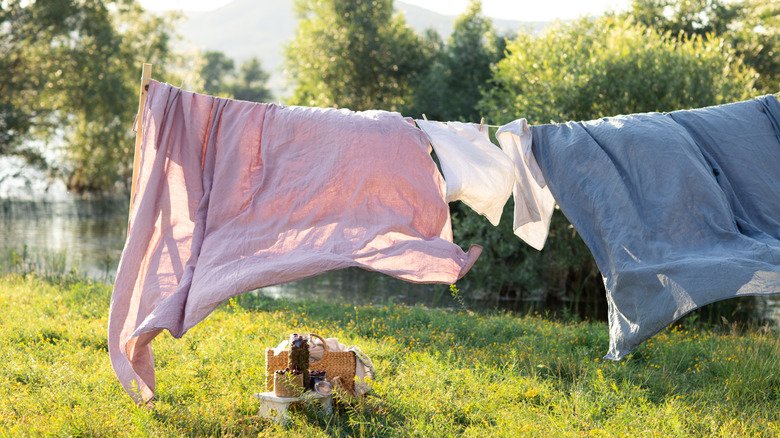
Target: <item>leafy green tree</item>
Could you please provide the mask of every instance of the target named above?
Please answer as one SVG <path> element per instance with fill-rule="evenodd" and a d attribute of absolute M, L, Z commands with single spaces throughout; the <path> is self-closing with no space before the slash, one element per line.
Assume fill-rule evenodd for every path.
<path fill-rule="evenodd" d="M 54 68 L 57 62 L 49 55 L 48 45 L 62 44 L 63 36 L 76 27 L 61 18 L 75 14 L 75 6 L 62 2 L 34 3 L 29 6 L 18 0 L 0 2 L 0 153 L 5 154 L 18 152 L 16 148 L 24 137 L 32 130 L 36 123 L 48 122 L 46 116 L 51 113 L 49 101 L 53 100 L 47 90 L 64 83 L 63 70 Z"/>
<path fill-rule="evenodd" d="M 481 1 L 472 0 L 466 12 L 456 19 L 452 33 L 448 41 L 446 63 L 449 73 L 445 82 L 450 100 L 450 110 L 444 113 L 443 120 L 455 120 L 459 119 L 469 121 L 479 120 L 480 116 L 477 106 L 481 97 L 481 91 L 488 83 L 492 74 L 490 67 L 501 59 L 503 51 L 499 49 L 500 43 L 496 36 L 491 20 L 482 13 Z"/>
<path fill-rule="evenodd" d="M 724 40 L 733 46 L 737 55 L 742 58 L 745 64 L 755 69 L 759 76 L 756 82 L 756 88 L 763 93 L 775 93 L 780 91 L 780 3 L 775 0 L 746 0 L 738 1 L 716 0 L 633 0 L 630 11 L 624 14 L 635 18 L 638 22 L 683 39 L 697 35 L 706 38 L 714 37 Z"/>
<path fill-rule="evenodd" d="M 203 89 L 206 94 L 215 95 L 225 95 L 229 87 L 227 83 L 234 70 L 234 63 L 233 59 L 227 57 L 223 52 L 217 51 L 205 51 L 203 54 L 203 64 L 200 70 L 200 76 L 204 83 Z"/>
<path fill-rule="evenodd" d="M 266 102 L 272 99 L 271 93 L 266 84 L 269 78 L 269 74 L 262 69 L 261 63 L 256 57 L 252 57 L 241 65 L 239 78 L 232 88 L 232 94 L 235 99 L 257 102 Z"/>
<path fill-rule="evenodd" d="M 477 107 L 482 95 L 481 90 L 487 86 L 492 75 L 491 66 L 500 60 L 503 56 L 504 39 L 496 37 L 492 21 L 483 14 L 481 2 L 477 0 L 472 0 L 464 13 L 455 20 L 453 31 L 445 45 L 429 33 L 428 38 L 437 55 L 428 73 L 421 79 L 417 88 L 415 102 L 417 106 L 409 111 L 416 116 L 424 112 L 430 119 L 442 120 L 480 121 L 480 115 Z"/>
<path fill-rule="evenodd" d="M 665 111 L 719 104 L 743 99 L 753 95 L 754 71 L 743 65 L 732 49 L 720 39 L 694 36 L 680 40 L 629 20 L 605 17 L 595 20 L 584 19 L 568 24 L 557 24 L 540 36 L 522 34 L 507 45 L 507 57 L 499 62 L 494 72 L 492 87 L 486 90 L 481 109 L 500 125 L 525 116 L 533 125 L 552 121 L 585 120 L 621 114 L 654 111 Z M 603 284 L 590 253 L 567 220 L 556 211 L 545 250 L 537 252 L 515 238 L 511 247 L 503 243 L 511 234 L 512 203 L 508 203 L 498 231 L 494 230 L 483 219 L 477 224 L 472 216 L 462 215 L 452 218 L 456 240 L 486 244 L 482 259 L 464 280 L 479 283 L 479 287 L 515 296 L 543 295 L 569 298 L 577 302 L 587 294 L 590 303 L 603 305 Z M 506 260 L 510 260 L 513 267 L 505 266 Z M 496 271 L 493 266 L 505 267 Z"/>
<path fill-rule="evenodd" d="M 207 51 L 202 54 L 203 62 L 199 70 L 200 77 L 204 84 L 203 91 L 207 94 L 256 102 L 268 102 L 272 96 L 266 84 L 270 75 L 262 69 L 261 62 L 254 56 L 240 65 L 238 77 L 236 76 L 233 59 L 227 57 L 223 52 L 215 51 Z"/>
<path fill-rule="evenodd" d="M 763 93 L 780 93 L 780 3 L 775 0 L 750 0 L 741 3 L 742 20 L 730 23 L 730 27 L 735 28 L 732 32 L 725 34 L 723 38 L 729 38 L 737 53 L 747 65 L 755 69 L 759 75 L 756 81 L 756 89 Z"/>
<path fill-rule="evenodd" d="M 79 191 L 99 191 L 112 189 L 118 184 L 129 184 L 134 146 L 134 136 L 130 129 L 137 109 L 138 89 L 141 62 L 155 63 L 155 78 L 162 80 L 173 79 L 167 72 L 169 64 L 175 59 L 170 49 L 174 15 L 149 15 L 133 0 L 98 1 L 94 0 L 5 0 L 0 3 L 0 104 L 0 142 L 2 153 L 17 153 L 23 140 L 33 137 L 46 138 L 56 129 L 64 133 L 70 170 L 67 175 L 70 188 Z"/>
<path fill-rule="evenodd" d="M 664 32 L 669 31 L 673 36 L 684 35 L 688 36 L 697 35 L 704 37 L 710 34 L 721 35 L 729 31 L 728 25 L 740 16 L 741 4 L 732 2 L 727 3 L 721 0 L 632 0 L 630 11 L 627 15 L 633 16 L 638 22 Z"/>
<path fill-rule="evenodd" d="M 633 21 L 605 17 L 594 21 L 584 19 L 568 25 L 561 24 L 549 29 L 541 38 L 523 34 L 507 46 L 508 56 L 498 64 L 493 79 L 495 86 L 487 92 L 481 106 L 501 123 L 524 116 L 533 124 L 546 123 L 550 121 L 583 120 L 625 113 L 672 110 L 718 104 L 748 97 L 753 95 L 754 72 L 736 57 L 733 50 L 717 38 L 706 39 L 696 36 L 679 40 Z"/>
<path fill-rule="evenodd" d="M 447 61 L 446 43 L 434 29 L 427 29 L 422 38 L 423 44 L 427 49 L 430 61 L 427 69 L 416 76 L 412 83 L 412 98 L 408 100 L 403 110 L 404 114 L 416 118 L 422 118 L 423 113 L 432 120 L 445 120 L 444 113 L 448 107 L 449 101 L 448 91 L 445 85 L 445 80 L 451 73 L 448 68 Z"/>
<path fill-rule="evenodd" d="M 300 20 L 295 39 L 285 48 L 287 70 L 296 87 L 291 102 L 296 104 L 329 107 L 345 107 L 354 110 L 378 109 L 399 110 L 410 105 L 414 79 L 427 70 L 432 53 L 417 34 L 407 26 L 403 15 L 393 15 L 392 0 L 295 0 L 296 12 Z"/>

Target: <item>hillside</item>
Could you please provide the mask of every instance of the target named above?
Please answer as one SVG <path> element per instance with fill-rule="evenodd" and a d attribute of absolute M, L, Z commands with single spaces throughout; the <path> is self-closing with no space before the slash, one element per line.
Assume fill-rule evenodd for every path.
<path fill-rule="evenodd" d="M 283 72 L 283 45 L 294 37 L 297 24 L 292 8 L 292 2 L 275 0 L 235 0 L 226 6 L 207 12 L 188 12 L 178 28 L 184 38 L 200 49 L 222 51 L 229 57 L 235 59 L 238 64 L 255 55 L 261 60 L 263 68 L 271 74 L 270 87 L 276 97 L 284 94 L 285 83 Z M 435 29 L 444 39 L 450 34 L 456 17 L 444 15 L 396 0 L 396 9 L 403 12 L 410 27 L 421 33 L 430 28 Z M 494 23 L 501 34 L 513 33 L 525 25 L 518 21 L 494 19 Z M 533 28 L 538 29 L 539 23 Z"/>

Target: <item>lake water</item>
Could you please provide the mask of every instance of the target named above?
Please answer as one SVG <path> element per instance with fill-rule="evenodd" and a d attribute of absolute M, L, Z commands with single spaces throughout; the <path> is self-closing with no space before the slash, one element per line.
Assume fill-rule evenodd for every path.
<path fill-rule="evenodd" d="M 19 260 L 41 266 L 45 266 L 54 263 L 64 263 L 67 269 L 75 268 L 94 278 L 111 281 L 116 273 L 116 269 L 124 244 L 127 222 L 127 201 L 116 199 L 103 199 L 101 200 L 72 200 L 52 202 L 18 201 L 0 200 L 0 253 L 4 262 L 10 263 L 9 253 L 15 251 Z"/>
<path fill-rule="evenodd" d="M 13 201 L 0 199 L 0 265 L 6 270 L 14 261 L 46 267 L 54 265 L 63 270 L 74 268 L 98 280 L 113 282 L 126 235 L 128 203 L 126 199 L 70 200 L 53 202 Z M 420 304 L 430 307 L 481 309 L 500 309 L 524 312 L 534 310 L 553 313 L 561 310 L 567 303 L 517 300 L 487 296 L 465 296 L 461 301 L 452 296 L 447 285 L 422 285 L 405 282 L 379 273 L 353 268 L 328 273 L 312 278 L 259 290 L 253 292 L 275 298 L 322 299 L 358 304 L 406 303 L 411 305 Z M 780 296 L 770 297 L 748 297 L 720 302 L 706 307 L 700 311 L 703 318 L 712 322 L 719 321 L 722 316 L 730 320 L 772 321 L 780 323 Z M 604 320 L 606 316 L 606 305 L 601 305 L 598 314 L 580 315 L 588 318 Z"/>
<path fill-rule="evenodd" d="M 0 200 L 0 264 L 13 264 L 12 251 L 17 262 L 41 266 L 57 265 L 57 269 L 75 269 L 101 281 L 113 282 L 126 237 L 128 203 L 126 199 L 96 199 L 49 202 L 35 201 Z M 359 269 L 346 269 L 291 283 L 267 288 L 255 292 L 275 298 L 319 298 L 344 301 L 357 304 L 390 303 L 422 304 L 432 307 L 458 307 L 462 304 L 454 298 L 446 285 L 422 285 L 409 283 L 384 275 Z M 468 305 L 488 306 L 476 300 Z"/>

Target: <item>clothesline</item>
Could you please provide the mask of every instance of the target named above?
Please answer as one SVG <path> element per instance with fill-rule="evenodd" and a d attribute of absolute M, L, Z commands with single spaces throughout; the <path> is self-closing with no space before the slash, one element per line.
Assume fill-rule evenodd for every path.
<path fill-rule="evenodd" d="M 485 119 L 484 117 L 481 118 L 480 127 L 480 132 L 482 128 L 482 127 L 499 128 L 502 126 L 500 125 L 494 125 L 486 124 L 484 123 Z M 422 114 L 423 120 L 428 121 L 427 117 L 425 113 Z"/>
<path fill-rule="evenodd" d="M 108 347 L 111 362 L 123 387 L 140 403 L 154 396 L 154 362 L 150 341 L 164 329 L 179 338 L 225 300 L 245 291 L 310 277 L 329 270 L 358 266 L 417 283 L 454 283 L 469 271 L 482 249 L 474 245 L 466 252 L 453 242 L 448 203 L 458 199 L 497 225 L 509 196 L 514 196 L 514 233 L 536 249 L 543 248 L 556 202 L 588 246 L 604 279 L 609 307 L 610 346 L 606 359 L 620 359 L 645 340 L 690 311 L 717 300 L 746 295 L 768 295 L 780 292 L 780 225 L 778 221 L 780 168 L 780 101 L 763 96 L 748 101 L 669 113 L 634 114 L 597 121 L 531 126 L 522 118 L 501 126 L 471 123 L 416 120 L 419 130 L 397 113 L 254 104 L 192 93 L 151 80 L 144 65 L 128 237 L 119 265 L 109 314 Z M 481 128 L 498 127 L 495 146 Z M 433 147 L 444 175 L 443 181 L 429 153 Z M 262 156 L 255 140 L 262 138 Z"/>

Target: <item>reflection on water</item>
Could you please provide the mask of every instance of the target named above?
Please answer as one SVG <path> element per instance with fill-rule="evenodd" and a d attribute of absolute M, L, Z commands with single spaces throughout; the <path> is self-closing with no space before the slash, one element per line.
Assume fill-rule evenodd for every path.
<path fill-rule="evenodd" d="M 14 250 L 20 258 L 38 265 L 50 265 L 52 260 L 63 257 L 67 269 L 75 268 L 91 277 L 106 281 L 113 281 L 126 236 L 128 201 L 122 197 L 117 199 L 73 200 L 57 202 L 0 200 L 0 254 L 5 256 L 2 260 L 8 263 L 8 254 Z M 458 308 L 463 306 L 516 308 L 517 303 L 492 303 L 484 299 L 467 299 L 464 303 L 453 298 L 447 285 L 415 284 L 399 280 L 388 276 L 355 268 L 331 272 L 312 278 L 282 285 L 265 288 L 256 292 L 267 296 L 311 299 L 318 298 L 343 301 L 356 304 L 387 303 L 423 304 L 430 307 Z"/>
<path fill-rule="evenodd" d="M 252 292 L 260 295 L 272 298 L 321 299 L 344 302 L 357 305 L 378 305 L 391 304 L 424 305 L 431 308 L 438 308 L 472 310 L 504 310 L 525 313 L 536 312 L 561 315 L 570 304 L 556 301 L 518 299 L 476 292 L 459 291 L 456 297 L 446 284 L 417 284 L 404 281 L 379 273 L 358 268 L 348 268 L 340 270 L 328 272 L 315 277 L 294 282 L 265 288 Z M 582 306 L 581 317 L 606 321 L 606 305 L 598 306 Z"/>
<path fill-rule="evenodd" d="M 289 298 L 337 300 L 359 305 L 374 304 L 424 304 L 431 307 L 455 307 L 459 306 L 446 285 L 426 284 L 416 284 L 407 282 L 377 273 L 356 268 L 350 268 L 341 270 L 328 272 L 318 276 L 290 283 L 267 287 L 254 292 L 258 294 L 273 298 Z"/>
<path fill-rule="evenodd" d="M 123 199 L 103 199 L 99 200 L 73 200 L 53 202 L 19 201 L 0 200 L 0 252 L 5 255 L 12 251 L 34 263 L 63 256 L 67 269 L 74 268 L 95 278 L 110 280 L 114 277 L 124 243 L 127 221 L 127 201 Z"/>
<path fill-rule="evenodd" d="M 121 199 L 75 200 L 56 202 L 41 202 L 0 200 L 0 264 L 9 262 L 9 253 L 14 250 L 19 258 L 36 265 L 51 265 L 53 260 L 69 269 L 74 268 L 101 281 L 113 281 L 125 239 L 128 204 L 127 199 Z M 559 315 L 569 313 L 567 309 L 579 309 L 579 317 L 606 320 L 606 303 L 580 303 L 579 307 L 571 303 L 509 299 L 480 292 L 464 291 L 462 299 L 456 299 L 447 285 L 415 284 L 361 269 L 352 268 L 326 273 L 319 276 L 291 283 L 266 288 L 253 292 L 274 298 L 321 299 L 357 304 L 381 304 L 400 303 L 412 305 L 421 304 L 430 307 L 513 310 L 524 313 L 530 311 Z M 730 321 L 750 321 L 760 323 L 767 320 L 780 322 L 780 296 L 767 297 L 745 297 L 715 303 L 697 311 L 700 320 L 718 324 L 724 317 Z"/>

